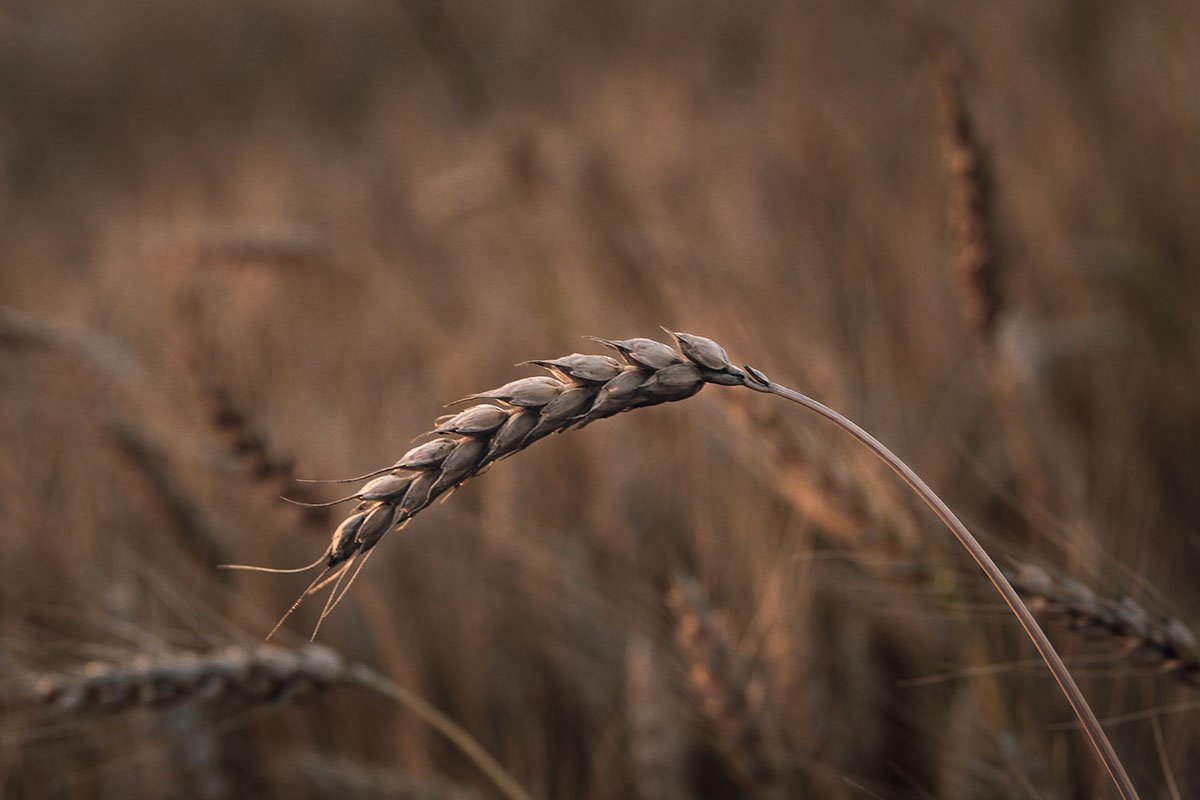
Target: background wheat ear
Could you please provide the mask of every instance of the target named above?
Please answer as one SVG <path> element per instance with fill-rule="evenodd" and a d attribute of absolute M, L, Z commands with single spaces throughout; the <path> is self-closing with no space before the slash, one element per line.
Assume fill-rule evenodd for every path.
<path fill-rule="evenodd" d="M 1079 581 L 1053 575 L 1045 568 L 1032 564 L 1020 564 L 1008 573 L 1015 588 L 1028 599 L 1031 608 L 1052 619 L 1065 620 L 1070 628 L 1093 640 L 1110 645 L 1135 668 L 1173 678 L 1193 688 L 1200 688 L 1200 638 L 1192 627 L 1179 618 L 1154 615 L 1132 597 L 1115 597 L 1101 594 Z"/>
<path fill-rule="evenodd" d="M 990 157 L 980 139 L 976 124 L 969 108 L 962 80 L 960 58 L 949 51 L 940 54 L 932 68 L 944 143 L 944 162 L 949 184 L 947 211 L 948 228 L 953 238 L 953 269 L 963 303 L 964 316 L 978 338 L 987 343 L 994 335 L 997 322 L 1005 307 L 1002 288 L 994 213 L 994 190 Z"/>
<path fill-rule="evenodd" d="M 199 401 L 207 424 L 237 462 L 240 469 L 262 498 L 283 514 L 306 525 L 322 527 L 328 524 L 330 515 L 327 509 L 317 504 L 308 487 L 294 481 L 294 460 L 272 448 L 269 438 L 238 403 L 229 387 L 222 380 L 222 366 L 209 340 L 202 316 L 204 310 L 194 285 L 177 300 L 179 323 L 187 354 L 186 359 L 191 386 Z M 289 504 L 279 502 L 284 495 L 297 502 Z"/>
<path fill-rule="evenodd" d="M 10 706 L 49 710 L 63 716 L 81 717 L 119 713 L 137 707 L 159 708 L 171 704 L 203 703 L 237 707 L 281 706 L 313 691 L 342 688 L 366 690 L 393 701 L 435 729 L 482 771 L 502 795 L 510 800 L 531 800 L 523 788 L 468 732 L 421 697 L 387 679 L 365 665 L 349 663 L 328 647 L 310 644 L 294 650 L 261 643 L 252 647 L 232 646 L 210 652 L 179 651 L 156 657 L 140 657 L 123 662 L 93 661 L 74 673 L 36 675 L 25 685 L 0 697 Z"/>
<path fill-rule="evenodd" d="M 751 702 L 746 670 L 727 634 L 715 619 L 694 580 L 684 575 L 676 575 L 667 591 L 666 602 L 676 620 L 676 641 L 685 666 L 689 682 L 706 718 L 715 731 L 718 746 L 738 781 L 756 796 L 776 796 L 777 769 L 765 741 L 764 726 Z"/>

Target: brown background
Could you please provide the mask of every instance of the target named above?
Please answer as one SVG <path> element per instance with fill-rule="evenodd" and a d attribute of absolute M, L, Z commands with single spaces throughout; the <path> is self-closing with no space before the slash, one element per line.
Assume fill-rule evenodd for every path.
<path fill-rule="evenodd" d="M 312 523 L 271 499 L 289 485 L 261 480 L 209 422 L 214 388 L 272 455 L 307 477 L 345 477 L 392 463 L 451 399 L 530 373 L 512 363 L 590 348 L 579 336 L 655 336 L 661 324 L 713 337 L 743 361 L 846 412 L 890 444 L 953 504 L 1003 563 L 1031 562 L 1185 624 L 1196 616 L 1200 496 L 1197 288 L 1200 253 L 1200 13 L 1195 2 L 805 3 L 161 2 L 6 2 L 0 28 L 0 687 L 100 660 L 257 641 L 305 584 L 302 578 L 215 571 L 219 560 L 293 567 L 319 554 L 337 517 Z M 742 792 L 692 686 L 662 593 L 677 572 L 693 575 L 739 663 L 749 703 L 784 797 L 1105 797 L 1102 776 L 1045 673 L 972 564 L 891 479 L 826 424 L 765 397 L 713 386 L 691 401 L 629 414 L 540 444 L 479 478 L 384 542 L 320 641 L 426 696 L 467 728 L 539 797 L 735 796 Z M 0 793 L 7 797 L 438 797 L 490 792 L 475 770 L 412 717 L 359 693 L 337 691 L 278 710 L 191 706 L 68 722 L 15 713 L 0 720 Z M 1191 686 L 1132 667 L 1120 636 L 1085 640 L 1059 625 L 1051 629 L 1103 718 L 1167 707 L 1111 729 L 1136 783 L 1151 797 L 1200 792 Z M 983 341 L 965 320 L 946 208 L 951 186 L 931 58 L 957 52 L 965 95 L 994 174 L 994 272 L 1006 298 L 994 335 Z M 303 641 L 318 605 L 288 621 L 289 642 Z M 661 723 L 648 741 L 633 709 Z"/>

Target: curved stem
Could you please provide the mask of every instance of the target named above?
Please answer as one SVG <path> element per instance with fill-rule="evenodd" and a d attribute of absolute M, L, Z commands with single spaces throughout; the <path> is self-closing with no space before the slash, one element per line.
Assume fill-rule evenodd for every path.
<path fill-rule="evenodd" d="M 390 681 L 367 667 L 359 665 L 353 669 L 353 678 L 358 685 L 376 692 L 394 701 L 431 726 L 444 736 L 489 779 L 507 800 L 533 800 L 530 796 L 517 782 L 468 732 L 420 696 Z"/>
<path fill-rule="evenodd" d="M 934 512 L 956 537 L 988 577 L 1018 620 L 1053 675 L 1124 800 L 1137 800 L 1138 794 L 1124 767 L 1090 706 L 1061 658 L 1017 592 L 982 546 L 951 510 L 913 470 L 872 435 L 843 415 L 805 395 L 768 380 L 756 370 L 749 370 L 751 378 L 742 384 L 757 391 L 771 393 L 796 403 L 833 422 L 868 448 L 895 472 Z"/>

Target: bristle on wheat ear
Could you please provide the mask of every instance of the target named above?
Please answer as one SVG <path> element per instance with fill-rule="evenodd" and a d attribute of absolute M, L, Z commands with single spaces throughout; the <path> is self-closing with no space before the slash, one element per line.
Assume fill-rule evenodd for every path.
<path fill-rule="evenodd" d="M 370 473 L 371 478 L 390 473 L 410 479 L 402 495 L 360 502 L 353 514 L 339 526 L 325 555 L 328 570 L 372 550 L 387 530 L 364 533 L 366 516 L 388 519 L 388 529 L 403 526 L 438 497 L 456 488 L 495 460 L 512 455 L 546 435 L 637 408 L 685 399 L 699 392 L 707 383 L 741 387 L 787 399 L 829 420 L 864 445 L 900 477 L 945 524 L 993 583 L 1049 668 L 1124 800 L 1139 797 L 1124 767 L 1069 670 L 1007 577 L 952 510 L 910 467 L 870 433 L 845 416 L 807 396 L 772 381 L 756 368 L 732 366 L 724 349 L 711 339 L 664 329 L 678 344 L 678 353 L 666 344 L 645 338 L 596 341 L 616 351 L 630 367 L 613 371 L 608 361 L 579 354 L 538 362 L 558 376 L 527 377 L 465 398 L 496 401 L 507 415 L 495 429 L 443 436 L 410 449 L 393 467 Z M 556 399 L 569 395 L 576 414 L 563 413 Z M 344 595 L 336 595 L 321 614 L 322 621 Z M 320 587 L 315 581 L 305 593 Z M 603 384 L 597 379 L 612 374 Z"/>

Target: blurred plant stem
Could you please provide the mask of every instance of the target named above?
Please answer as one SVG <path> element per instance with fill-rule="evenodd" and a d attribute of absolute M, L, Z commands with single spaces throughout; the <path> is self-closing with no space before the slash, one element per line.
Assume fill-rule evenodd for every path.
<path fill-rule="evenodd" d="M 774 394 L 804 407 L 831 421 L 869 449 L 900 477 L 935 513 L 970 554 L 1002 596 L 1045 662 L 1072 708 L 1124 800 L 1136 800 L 1138 794 L 1121 761 L 1090 706 L 1067 667 L 1018 593 L 983 547 L 941 498 L 903 461 L 871 434 L 842 414 L 803 394 L 770 381 L 760 371 L 746 366 L 747 375 L 742 385 L 759 392 Z"/>

